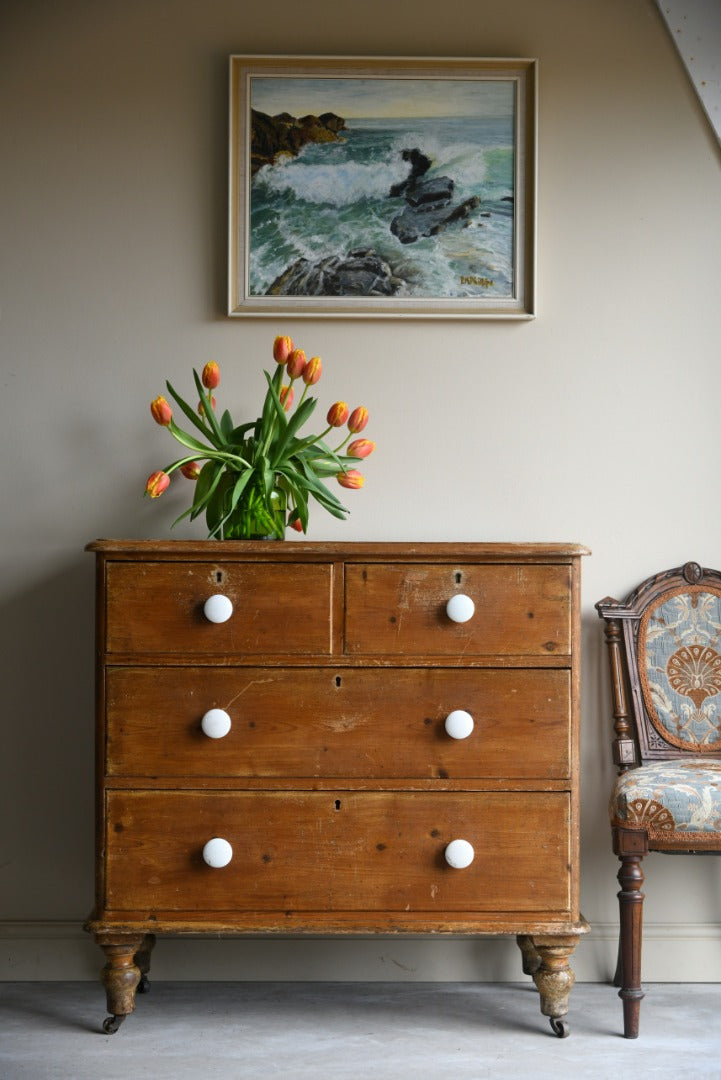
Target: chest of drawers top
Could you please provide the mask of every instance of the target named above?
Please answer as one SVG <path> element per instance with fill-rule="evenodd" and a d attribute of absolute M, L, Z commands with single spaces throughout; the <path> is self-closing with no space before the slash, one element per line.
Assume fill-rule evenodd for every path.
<path fill-rule="evenodd" d="M 372 658 L 387 658 L 389 662 L 436 656 L 447 662 L 477 662 L 481 657 L 535 658 L 539 663 L 565 664 L 573 648 L 574 566 L 586 551 L 581 545 L 539 544 L 366 543 L 126 541 L 101 540 L 88 546 L 98 556 L 98 644 L 110 658 L 198 657 L 323 659 L 336 663 L 362 663 Z M 229 599 L 233 615 L 221 623 L 212 623 L 205 615 L 205 602 L 215 594 Z M 459 623 L 447 617 L 448 600 L 465 595 L 473 601 L 473 617 Z"/>

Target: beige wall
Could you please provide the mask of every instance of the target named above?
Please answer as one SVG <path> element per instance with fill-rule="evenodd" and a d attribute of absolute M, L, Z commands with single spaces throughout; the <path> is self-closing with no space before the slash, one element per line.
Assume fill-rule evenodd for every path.
<path fill-rule="evenodd" d="M 249 4 L 231 0 L 9 0 L 0 17 L 2 243 L 0 345 L 2 352 L 2 699 L 0 915 L 7 977 L 93 977 L 99 960 L 77 930 L 92 901 L 92 563 L 82 546 L 94 536 L 164 536 L 185 502 L 171 491 L 159 504 L 140 498 L 147 474 L 173 456 L 169 441 L 149 419 L 148 403 L 169 377 L 187 387 L 190 368 L 214 357 L 223 367 L 223 391 L 242 415 L 257 408 L 273 335 L 287 332 L 325 361 L 324 400 L 364 401 L 373 415 L 367 433 L 379 443 L 348 525 L 314 514 L 311 538 L 583 541 L 594 550 L 585 565 L 583 719 L 583 909 L 595 932 L 579 949 L 576 967 L 581 978 L 605 979 L 612 964 L 616 881 L 604 812 L 610 783 L 609 712 L 595 601 L 609 592 L 619 596 L 649 572 L 691 559 L 719 566 L 719 351 L 720 153 L 653 2 L 646 0 L 431 0 Z M 229 320 L 225 315 L 227 56 L 232 53 L 538 56 L 540 64 L 538 246 L 539 316 L 531 322 Z M 158 956 L 158 976 L 438 978 L 517 977 L 516 957 L 496 943 L 352 942 L 169 945 Z M 719 862 L 654 858 L 647 863 L 648 976 L 708 979 L 710 954 L 721 962 Z M 670 954 L 661 949 L 667 923 L 676 942 Z"/>

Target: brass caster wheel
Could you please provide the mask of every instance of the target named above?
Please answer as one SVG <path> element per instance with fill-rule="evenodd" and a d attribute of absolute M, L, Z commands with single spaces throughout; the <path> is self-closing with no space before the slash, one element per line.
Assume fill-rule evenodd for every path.
<path fill-rule="evenodd" d="M 567 1023 L 562 1019 L 551 1017 L 550 1020 L 550 1025 L 555 1035 L 559 1038 L 567 1038 L 570 1033 Z"/>
<path fill-rule="evenodd" d="M 111 1015 L 106 1018 L 103 1023 L 102 1026 L 104 1033 L 109 1034 L 115 1033 L 125 1019 L 125 1015 Z"/>

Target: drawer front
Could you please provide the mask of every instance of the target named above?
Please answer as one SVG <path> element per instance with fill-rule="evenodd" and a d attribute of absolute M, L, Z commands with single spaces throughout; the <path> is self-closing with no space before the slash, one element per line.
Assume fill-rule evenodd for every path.
<path fill-rule="evenodd" d="M 324 564 L 233 564 L 164 562 L 132 563 L 114 562 L 107 566 L 106 648 L 109 653 L 150 654 L 328 654 L 330 646 L 331 567 Z M 225 595 L 233 604 L 232 616 L 223 623 L 212 623 L 204 614 L 204 602 L 214 594 Z"/>
<path fill-rule="evenodd" d="M 571 645 L 570 567 L 563 565 L 412 565 L 354 564 L 346 567 L 346 599 L 345 650 L 351 655 L 520 655 L 527 656 L 570 655 Z M 445 614 L 448 598 L 460 593 L 472 598 L 476 610 L 469 622 L 455 623 Z"/>
<path fill-rule="evenodd" d="M 570 680 L 567 670 L 232 668 L 116 668 L 107 671 L 107 774 L 119 776 L 395 778 L 562 778 L 569 774 Z M 453 710 L 464 710 L 473 718 L 473 730 L 467 738 L 452 738 L 446 733 L 445 720 Z M 230 721 L 230 729 L 223 737 L 207 737 L 200 723 L 210 709 L 223 709 Z"/>
<path fill-rule="evenodd" d="M 569 911 L 569 799 L 567 793 L 370 793 L 346 792 L 208 793 L 122 792 L 107 793 L 106 905 L 108 910 L 155 912 L 363 911 L 412 912 L 490 912 Z M 228 840 L 234 852 L 229 865 L 212 869 L 202 859 L 203 847 L 213 836 Z M 466 869 L 451 869 L 443 856 L 447 843 L 460 838 L 472 843 L 476 857 Z"/>

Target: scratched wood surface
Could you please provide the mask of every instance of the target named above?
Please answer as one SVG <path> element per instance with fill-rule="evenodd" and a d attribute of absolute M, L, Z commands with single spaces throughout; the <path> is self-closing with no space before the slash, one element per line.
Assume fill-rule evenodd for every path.
<path fill-rule="evenodd" d="M 553 908 L 568 914 L 568 793 L 288 792 L 110 792 L 108 800 L 107 908 L 114 909 L 226 911 L 285 910 L 340 910 L 373 911 L 436 910 L 441 921 L 445 911 L 535 910 Z M 234 849 L 230 865 L 212 870 L 202 862 L 202 846 L 211 835 L 225 838 Z M 464 870 L 449 869 L 443 855 L 447 843 L 461 835 L 477 849 L 473 864 Z"/>
<path fill-rule="evenodd" d="M 322 654 L 330 652 L 330 630 L 331 566 L 320 564 L 275 564 L 271 561 L 236 564 L 232 562 L 183 563 L 151 562 L 109 564 L 107 572 L 107 651 L 115 653 L 200 654 L 204 653 L 269 654 Z M 211 624 L 203 615 L 203 605 L 210 595 L 221 593 L 232 601 L 234 614 L 225 624 Z"/>
<path fill-rule="evenodd" d="M 416 565 L 348 565 L 345 570 L 345 647 L 348 654 L 428 654 L 536 656 L 569 655 L 571 646 L 570 575 L 569 566 L 528 566 L 464 565 L 461 558 L 458 566 Z M 468 594 L 475 603 L 475 614 L 468 623 L 455 624 L 446 616 L 447 599 L 458 593 Z"/>
<path fill-rule="evenodd" d="M 107 673 L 107 771 L 111 776 L 224 777 L 357 777 L 438 778 L 489 777 L 561 778 L 570 775 L 570 680 L 566 670 L 402 668 L 398 670 L 359 668 L 168 667 L 111 667 Z M 230 733 L 217 740 L 202 733 L 201 718 L 211 708 L 225 709 L 231 721 Z M 467 739 L 453 739 L 445 732 L 444 719 L 457 708 L 472 715 L 475 727 Z"/>

